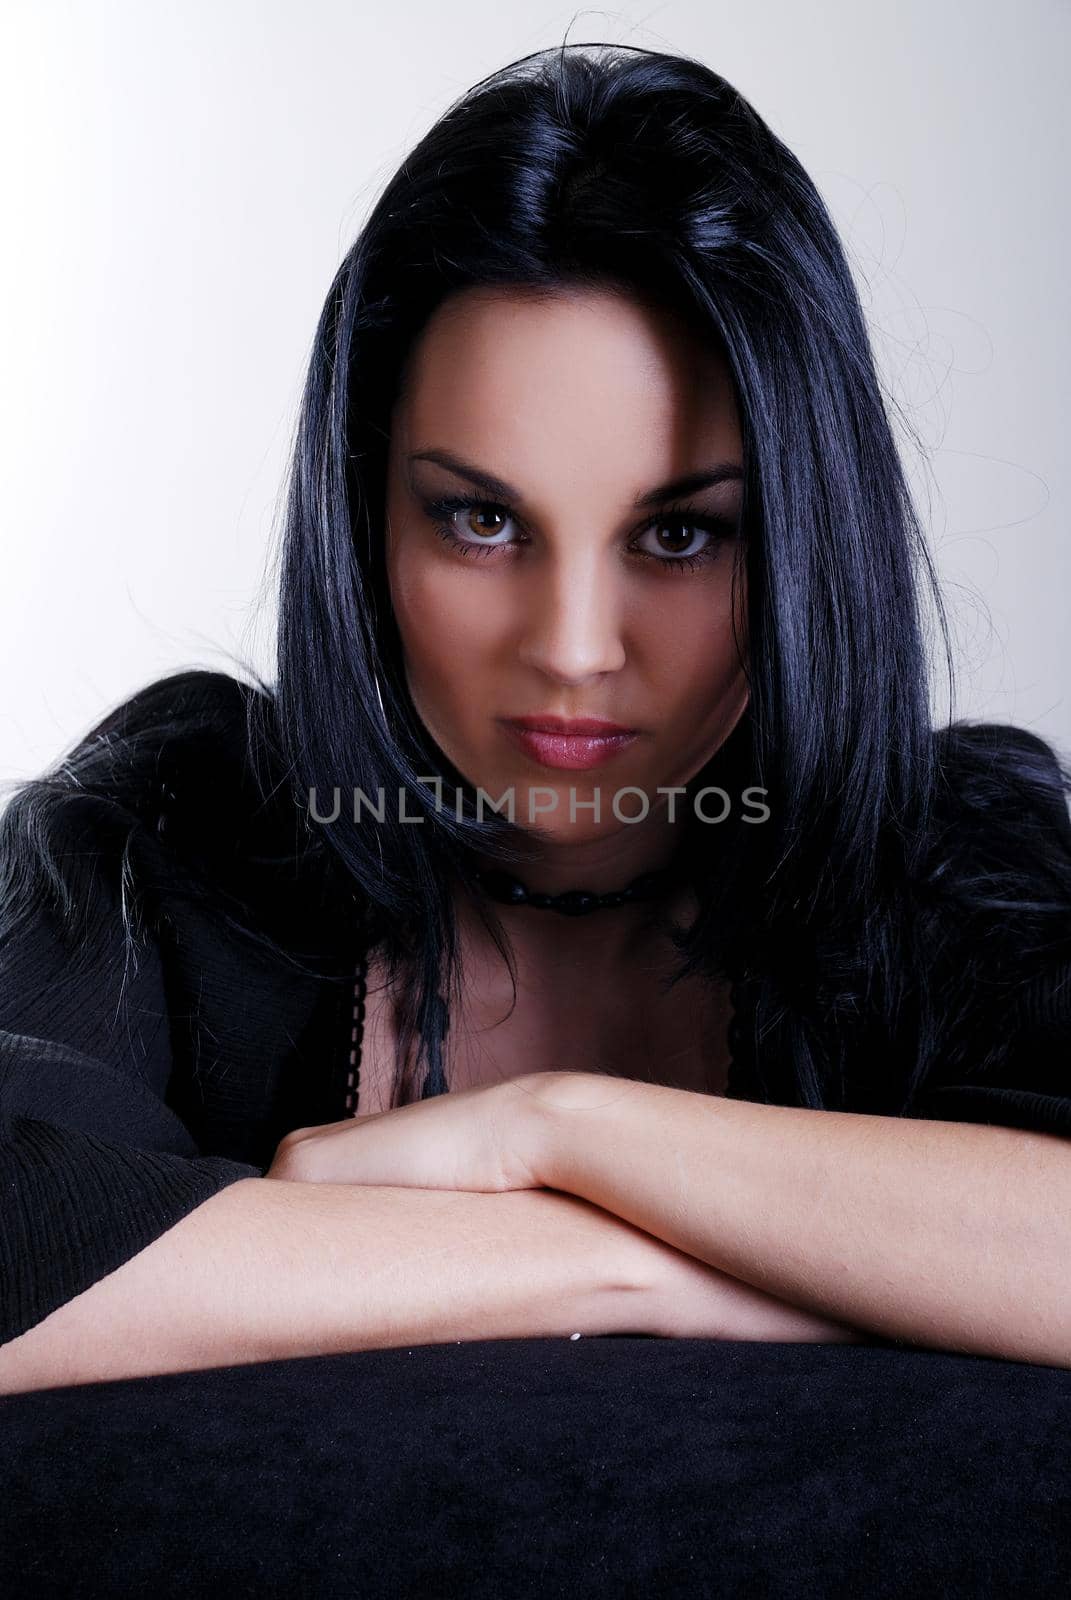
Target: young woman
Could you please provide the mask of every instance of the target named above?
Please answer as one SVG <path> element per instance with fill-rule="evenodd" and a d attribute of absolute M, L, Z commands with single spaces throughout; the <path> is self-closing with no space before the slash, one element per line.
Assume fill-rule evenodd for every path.
<path fill-rule="evenodd" d="M 8 1390 L 378 1345 L 578 1332 L 773 1339 L 890 1339 L 1060 1365 L 1071 1364 L 1065 1257 L 1071 1200 L 1071 837 L 1064 771 L 1050 746 L 1021 728 L 931 722 L 924 636 L 941 603 L 900 465 L 850 274 L 825 207 L 799 163 L 731 86 L 697 61 L 583 46 L 531 57 L 476 85 L 409 154 L 336 275 L 316 335 L 296 444 L 282 572 L 277 676 L 272 686 L 194 670 L 154 682 L 113 713 L 49 774 L 16 790 L 4 815 L 0 997 L 0 1386 Z"/>

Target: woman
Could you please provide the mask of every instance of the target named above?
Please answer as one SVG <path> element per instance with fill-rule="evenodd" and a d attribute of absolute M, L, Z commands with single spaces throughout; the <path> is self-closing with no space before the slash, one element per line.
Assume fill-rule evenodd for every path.
<path fill-rule="evenodd" d="M 896 452 L 851 277 L 825 208 L 801 166 L 729 84 L 696 61 L 580 46 L 525 59 L 475 87 L 426 135 L 389 185 L 332 284 L 317 332 L 299 425 L 282 570 L 277 682 L 271 688 L 204 671 L 159 680 L 111 715 L 55 771 L 17 791 L 3 818 L 2 1173 L 7 1199 L 0 1382 L 7 1390 L 384 1344 L 574 1332 L 780 1339 L 894 1339 L 1068 1366 L 1061 1226 L 1071 1200 L 1071 1134 L 1071 837 L 1063 769 L 1045 742 L 1015 727 L 931 725 L 919 575 L 941 606 Z"/>

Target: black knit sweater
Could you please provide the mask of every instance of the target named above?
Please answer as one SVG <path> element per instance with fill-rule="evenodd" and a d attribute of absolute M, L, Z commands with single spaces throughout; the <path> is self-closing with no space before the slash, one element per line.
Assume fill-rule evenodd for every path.
<path fill-rule="evenodd" d="M 222 673 L 190 672 L 151 685 L 92 734 L 107 755 L 109 729 L 129 729 L 135 704 L 140 732 L 130 772 L 112 772 L 108 792 L 75 784 L 51 814 L 51 844 L 77 920 L 65 921 L 51 888 L 35 894 L 32 915 L 0 939 L 0 1343 L 10 1340 L 123 1264 L 225 1185 L 265 1172 L 284 1132 L 346 1116 L 352 1041 L 353 974 L 361 956 L 354 891 L 325 850 L 295 861 L 296 809 L 284 783 L 265 799 L 247 764 L 244 687 Z M 1001 1017 L 1006 1048 L 993 1050 L 991 1014 L 977 1074 L 962 1047 L 944 1074 L 937 1067 L 910 1114 L 997 1123 L 1071 1136 L 1071 975 L 1065 943 L 1046 967 L 1016 989 Z M 756 1068 L 757 990 L 736 985 L 729 1095 L 768 1100 Z M 7 868 L 29 850 L 27 813 L 16 795 L 3 819 Z M 220 904 L 238 909 L 288 954 L 283 961 L 220 915 Z M 124 940 L 124 911 L 142 906 L 146 933 L 133 955 Z"/>

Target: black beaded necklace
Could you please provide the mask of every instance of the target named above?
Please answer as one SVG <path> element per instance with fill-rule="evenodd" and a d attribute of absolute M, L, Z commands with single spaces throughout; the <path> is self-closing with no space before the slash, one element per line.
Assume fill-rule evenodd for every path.
<path fill-rule="evenodd" d="M 682 864 L 643 873 L 619 891 L 599 892 L 582 888 L 566 891 L 553 895 L 531 890 L 518 878 L 500 869 L 477 869 L 474 874 L 479 884 L 491 898 L 501 903 L 513 905 L 529 905 L 536 908 L 552 910 L 567 916 L 577 916 L 630 903 L 654 898 L 676 881 L 682 881 L 690 874 Z"/>

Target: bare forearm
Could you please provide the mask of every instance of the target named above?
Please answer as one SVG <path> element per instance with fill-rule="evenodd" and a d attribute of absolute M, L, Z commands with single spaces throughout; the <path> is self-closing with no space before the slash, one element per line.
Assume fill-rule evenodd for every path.
<path fill-rule="evenodd" d="M 581 1198 L 539 1188 L 498 1194 L 250 1179 L 235 1183 L 208 1200 L 149 1246 L 24 1334 L 0 1347 L 0 1393 L 374 1348 L 486 1339 L 636 1332 L 672 1337 L 807 1341 L 851 1339 L 853 1331 L 764 1295 Z"/>
<path fill-rule="evenodd" d="M 1071 1151 L 1060 1137 L 1007 1128 L 901 1119 L 736 1102 L 665 1087 L 583 1074 L 544 1074 L 523 1102 L 539 1111 L 536 1166 L 542 1181 L 614 1212 L 693 1256 L 788 1302 L 887 1338 L 1057 1366 L 1071 1366 L 1071 1295 L 1065 1267 L 1071 1244 Z"/>
<path fill-rule="evenodd" d="M 623 1221 L 572 1197 L 536 1190 L 496 1194 L 285 1182 L 252 1177 L 225 1188 L 123 1265 L 0 1349 L 0 1393 L 369 1348 L 469 1340 L 640 1330 L 642 1297 L 653 1279 L 655 1243 Z"/>

